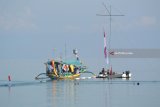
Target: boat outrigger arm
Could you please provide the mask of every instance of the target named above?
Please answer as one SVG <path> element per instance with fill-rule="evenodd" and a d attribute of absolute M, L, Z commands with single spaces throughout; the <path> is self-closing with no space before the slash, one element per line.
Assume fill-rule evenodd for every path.
<path fill-rule="evenodd" d="M 46 73 L 42 73 L 38 74 L 35 78 L 36 80 L 41 79 L 45 79 L 50 78 L 46 76 Z M 39 76 L 44 76 L 45 74 L 45 77 L 41 77 Z"/>

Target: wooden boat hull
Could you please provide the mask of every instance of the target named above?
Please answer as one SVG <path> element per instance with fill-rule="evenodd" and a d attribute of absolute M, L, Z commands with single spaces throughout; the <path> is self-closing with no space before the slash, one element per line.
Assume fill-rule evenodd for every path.
<path fill-rule="evenodd" d="M 71 75 L 60 76 L 58 77 L 54 75 L 50 75 L 49 78 L 53 79 L 51 80 L 59 79 L 63 80 L 64 79 L 74 79 L 79 77 L 81 75 L 79 74 L 69 74 Z"/>

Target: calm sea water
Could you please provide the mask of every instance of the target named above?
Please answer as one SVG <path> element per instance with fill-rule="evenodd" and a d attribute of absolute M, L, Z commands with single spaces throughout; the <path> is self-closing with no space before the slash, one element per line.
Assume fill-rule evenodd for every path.
<path fill-rule="evenodd" d="M 64 80 L 58 81 L 56 80 L 52 81 L 50 80 L 41 82 L 39 81 L 35 81 L 31 75 L 35 75 L 38 71 L 29 70 L 29 68 L 24 69 L 24 65 L 19 67 L 16 63 L 13 68 L 17 66 L 19 69 L 17 70 L 23 70 L 24 75 L 20 77 L 21 73 L 16 70 L 12 78 L 15 79 L 10 83 L 16 85 L 11 87 L 5 86 L 0 86 L 0 106 L 3 107 L 160 107 L 160 81 L 159 74 L 160 76 L 159 68 L 160 64 L 158 59 L 150 59 L 148 60 L 128 60 L 121 64 L 121 60 L 113 62 L 116 66 L 115 69 L 120 69 L 126 66 L 132 71 L 132 77 L 130 80 L 118 79 L 114 79 L 110 80 L 106 79 L 94 79 L 96 78 L 81 80 Z M 0 79 L 0 85 L 9 83 L 5 79 Z M 28 66 L 36 65 L 34 61 L 32 63 L 28 63 Z M 0 77 L 4 78 L 5 73 L 1 72 L 2 76 Z M 42 68 L 38 68 L 38 64 L 35 69 L 43 70 Z"/>

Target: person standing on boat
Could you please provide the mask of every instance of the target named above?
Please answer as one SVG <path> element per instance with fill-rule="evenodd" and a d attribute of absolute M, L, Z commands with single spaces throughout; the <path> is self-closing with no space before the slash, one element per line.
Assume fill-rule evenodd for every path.
<path fill-rule="evenodd" d="M 46 64 L 47 68 L 46 72 L 47 74 L 51 74 L 53 71 L 53 67 L 51 65 L 47 64 L 47 66 Z"/>
<path fill-rule="evenodd" d="M 105 75 L 105 70 L 106 69 L 102 68 L 102 74 Z"/>
<path fill-rule="evenodd" d="M 47 75 L 52 73 L 53 69 L 53 67 L 51 65 L 51 61 L 48 61 L 46 64 L 46 73 Z"/>

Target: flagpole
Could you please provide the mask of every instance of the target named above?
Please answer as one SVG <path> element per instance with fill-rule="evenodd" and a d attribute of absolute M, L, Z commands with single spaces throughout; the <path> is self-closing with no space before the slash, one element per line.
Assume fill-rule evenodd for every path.
<path fill-rule="evenodd" d="M 106 53 L 108 57 L 107 60 L 109 60 L 107 65 L 110 66 L 111 61 L 110 63 L 111 59 L 109 57 L 109 52 L 111 47 L 110 44 L 111 40 L 111 36 L 112 28 L 111 30 L 112 25 L 111 21 L 112 23 L 112 16 L 125 16 L 121 14 L 120 15 L 112 14 L 111 5 L 110 6 L 109 10 L 106 5 L 103 3 L 102 5 L 104 6 L 108 13 L 108 14 L 103 15 L 101 14 L 95 14 L 98 16 L 109 16 L 110 23 L 109 27 L 110 25 L 110 36 L 108 42 L 109 40 L 108 45 L 109 45 L 108 48 L 110 49 L 106 49 L 107 53 Z M 107 62 L 107 61 L 106 60 L 106 62 Z M 109 67 L 109 69 L 110 69 L 110 68 Z"/>

